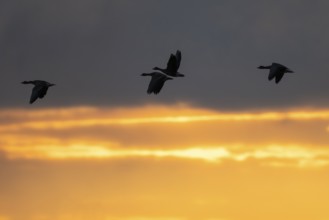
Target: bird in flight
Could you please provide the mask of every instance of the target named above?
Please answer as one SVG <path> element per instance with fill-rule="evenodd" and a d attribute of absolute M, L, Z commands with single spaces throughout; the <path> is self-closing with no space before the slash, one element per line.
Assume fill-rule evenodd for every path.
<path fill-rule="evenodd" d="M 32 93 L 30 99 L 30 104 L 31 104 L 36 101 L 37 97 L 38 98 L 42 99 L 46 94 L 48 90 L 48 88 L 55 85 L 55 84 L 50 83 L 42 80 L 34 80 L 32 81 L 23 81 L 22 84 L 33 84 L 34 86 L 32 90 Z"/>
<path fill-rule="evenodd" d="M 294 72 L 285 66 L 277 63 L 273 63 L 269 66 L 259 66 L 258 69 L 269 69 L 270 71 L 268 76 L 268 80 L 273 80 L 271 79 L 275 78 L 275 82 L 278 83 L 280 82 L 282 78 L 285 73 L 294 73 Z"/>
<path fill-rule="evenodd" d="M 168 75 L 158 72 L 153 72 L 151 73 L 144 73 L 140 75 L 143 76 L 150 76 L 152 77 L 148 87 L 147 93 L 150 94 L 152 93 L 157 94 L 160 92 L 164 84 L 167 80 L 172 80 L 172 78 L 167 76 Z"/>
<path fill-rule="evenodd" d="M 184 77 L 184 74 L 179 73 L 178 70 L 180 66 L 181 60 L 182 55 L 180 50 L 177 50 L 175 55 L 173 54 L 171 54 L 169 60 L 168 60 L 166 69 L 163 69 L 158 67 L 154 67 L 153 70 L 157 70 L 162 72 L 168 75 L 168 76 L 175 77 Z"/>

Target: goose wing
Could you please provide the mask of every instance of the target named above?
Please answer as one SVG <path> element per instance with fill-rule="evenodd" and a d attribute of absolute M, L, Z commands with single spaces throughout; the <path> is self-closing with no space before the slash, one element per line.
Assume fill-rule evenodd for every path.
<path fill-rule="evenodd" d="M 281 71 L 277 73 L 275 77 L 275 82 L 278 83 L 279 83 L 282 78 L 284 74 L 284 71 Z"/>
<path fill-rule="evenodd" d="M 177 64 L 176 62 L 177 67 L 177 71 L 179 67 L 180 67 L 181 59 L 181 51 L 179 50 L 177 50 L 176 55 L 176 60 Z"/>
<path fill-rule="evenodd" d="M 158 94 L 161 90 L 166 80 L 166 76 L 164 74 L 158 73 L 156 75 L 155 73 L 152 77 L 148 87 L 147 93 L 150 94 L 153 92 L 154 94 Z"/>
<path fill-rule="evenodd" d="M 33 90 L 32 88 L 32 93 L 30 99 L 30 104 L 31 104 L 36 101 L 37 98 L 42 98 L 46 95 L 48 88 L 47 86 L 41 85 L 36 85 L 38 86 L 34 86 Z"/>
<path fill-rule="evenodd" d="M 177 65 L 177 60 L 175 55 L 171 54 L 169 59 L 167 63 L 167 70 L 173 73 L 176 73 L 178 68 Z"/>
<path fill-rule="evenodd" d="M 39 96 L 41 90 L 43 86 L 34 86 L 32 90 L 32 93 L 30 99 L 30 104 L 31 104 L 36 101 L 36 100 Z"/>
<path fill-rule="evenodd" d="M 43 86 L 40 90 L 39 94 L 39 98 L 43 98 L 47 93 L 48 89 L 48 86 Z"/>
<path fill-rule="evenodd" d="M 279 64 L 280 65 L 274 64 L 273 63 L 270 69 L 270 72 L 268 78 L 269 80 L 273 80 L 272 79 L 277 77 L 278 75 L 282 75 L 279 80 L 280 81 L 285 71 L 285 67 Z"/>

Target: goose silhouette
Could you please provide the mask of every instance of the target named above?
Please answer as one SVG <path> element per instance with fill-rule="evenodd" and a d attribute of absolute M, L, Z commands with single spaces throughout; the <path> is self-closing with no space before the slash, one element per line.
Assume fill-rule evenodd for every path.
<path fill-rule="evenodd" d="M 258 69 L 269 69 L 270 71 L 268 76 L 268 80 L 273 80 L 271 79 L 275 78 L 275 82 L 278 83 L 280 82 L 282 78 L 285 73 L 294 73 L 294 72 L 285 66 L 281 64 L 277 63 L 273 63 L 269 66 L 259 66 Z"/>
<path fill-rule="evenodd" d="M 34 86 L 32 90 L 32 95 L 31 93 L 30 101 L 29 103 L 31 104 L 35 102 L 37 98 L 38 98 L 42 99 L 46 94 L 48 90 L 48 88 L 55 85 L 55 84 L 50 83 L 42 80 L 35 80 L 31 81 L 23 81 L 22 84 L 33 84 Z"/>

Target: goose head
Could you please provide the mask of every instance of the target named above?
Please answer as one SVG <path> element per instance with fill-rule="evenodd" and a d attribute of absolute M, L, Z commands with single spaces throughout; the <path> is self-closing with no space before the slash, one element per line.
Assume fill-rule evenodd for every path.
<path fill-rule="evenodd" d="M 270 66 L 259 66 L 258 69 L 270 69 L 272 67 Z"/>
<path fill-rule="evenodd" d="M 141 76 L 149 76 L 151 74 L 147 73 L 142 73 Z"/>

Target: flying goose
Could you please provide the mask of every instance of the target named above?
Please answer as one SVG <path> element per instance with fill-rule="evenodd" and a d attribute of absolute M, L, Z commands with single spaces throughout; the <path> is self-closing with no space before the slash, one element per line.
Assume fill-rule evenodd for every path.
<path fill-rule="evenodd" d="M 180 66 L 181 60 L 181 51 L 179 50 L 177 50 L 175 55 L 173 54 L 171 54 L 169 60 L 168 60 L 166 69 L 163 69 L 158 67 L 154 67 L 153 70 L 158 70 L 172 77 L 184 77 L 184 74 L 179 73 L 178 70 Z"/>
<path fill-rule="evenodd" d="M 154 93 L 154 94 L 158 94 L 162 88 L 166 80 L 172 80 L 172 78 L 162 73 L 158 72 L 153 72 L 151 73 L 142 73 L 141 76 L 150 76 L 152 77 L 148 87 L 147 93 L 149 94 Z"/>
<path fill-rule="evenodd" d="M 258 69 L 269 69 L 270 71 L 268 76 L 268 80 L 272 80 L 274 77 L 276 83 L 279 83 L 285 73 L 292 73 L 294 72 L 285 66 L 277 63 L 272 63 L 272 65 L 268 66 L 259 66 Z"/>
<path fill-rule="evenodd" d="M 34 80 L 32 81 L 23 81 L 22 84 L 33 84 L 34 86 L 32 90 L 32 93 L 30 99 L 30 104 L 31 104 L 36 101 L 37 97 L 38 98 L 42 99 L 46 94 L 49 87 L 56 85 L 42 80 Z"/>

